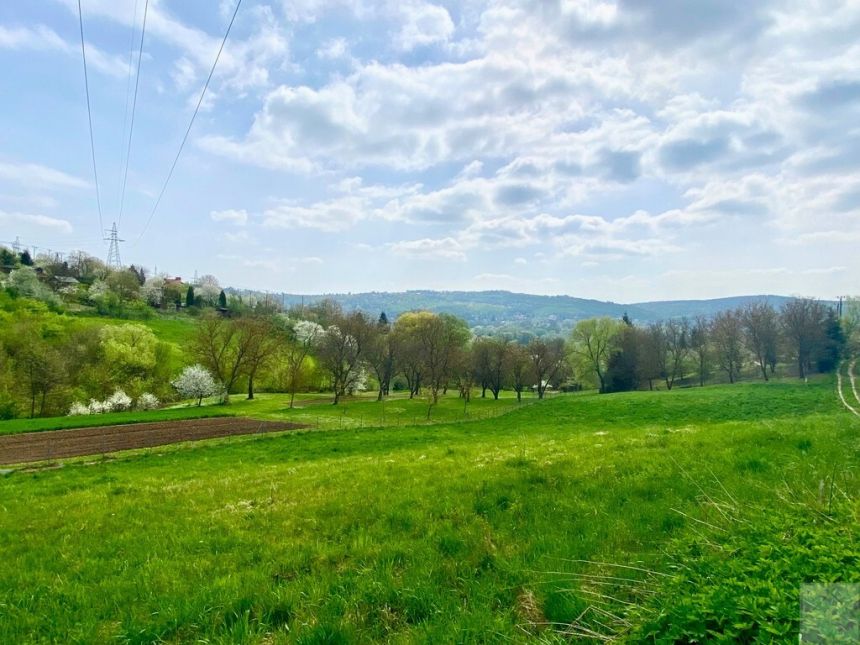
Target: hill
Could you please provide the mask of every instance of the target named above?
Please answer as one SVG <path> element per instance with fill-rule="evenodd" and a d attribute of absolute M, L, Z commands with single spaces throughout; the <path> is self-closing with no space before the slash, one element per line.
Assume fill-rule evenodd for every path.
<path fill-rule="evenodd" d="M 567 332 L 578 320 L 602 316 L 619 318 L 626 313 L 635 321 L 641 323 L 654 322 L 674 317 L 703 315 L 712 316 L 718 312 L 737 307 L 751 301 L 766 298 L 777 308 L 790 298 L 782 296 L 755 295 L 705 300 L 690 300 L 643 302 L 626 304 L 567 296 L 551 296 L 516 293 L 505 291 L 454 291 L 411 290 L 402 292 L 378 292 L 301 295 L 285 293 L 269 294 L 269 297 L 287 306 L 308 305 L 326 298 L 335 300 L 348 310 L 359 309 L 375 316 L 383 310 L 391 319 L 409 310 L 424 309 L 436 312 L 453 314 L 463 319 L 477 332 L 518 334 L 524 331 L 541 335 Z"/>

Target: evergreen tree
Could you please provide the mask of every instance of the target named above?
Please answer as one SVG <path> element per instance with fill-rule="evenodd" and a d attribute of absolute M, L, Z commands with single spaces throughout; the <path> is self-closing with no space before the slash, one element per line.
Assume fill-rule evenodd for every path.
<path fill-rule="evenodd" d="M 819 356 L 817 362 L 818 371 L 824 373 L 834 371 L 837 367 L 845 345 L 845 336 L 840 321 L 833 309 L 829 308 L 823 325 L 824 329 L 823 332 L 824 338 Z"/>
<path fill-rule="evenodd" d="M 186 307 L 193 307 L 195 304 L 195 296 L 193 286 L 189 284 L 186 294 Z"/>
<path fill-rule="evenodd" d="M 380 315 L 378 320 L 378 324 L 380 327 L 387 326 L 389 323 L 386 313 L 383 310 Z"/>
<path fill-rule="evenodd" d="M 5 268 L 9 269 L 13 268 L 17 265 L 19 258 L 13 252 L 8 249 L 4 247 L 0 247 L 0 268 Z"/>
<path fill-rule="evenodd" d="M 33 266 L 33 261 L 31 256 L 28 250 L 24 250 L 20 256 L 20 261 L 22 265 L 27 266 Z"/>
<path fill-rule="evenodd" d="M 219 308 L 224 309 L 228 308 L 227 307 L 227 299 L 224 290 L 221 290 L 219 295 L 218 298 L 218 304 Z"/>

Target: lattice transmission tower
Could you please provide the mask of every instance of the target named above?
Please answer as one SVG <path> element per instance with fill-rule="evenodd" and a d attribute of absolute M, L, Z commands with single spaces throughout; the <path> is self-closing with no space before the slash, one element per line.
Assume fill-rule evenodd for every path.
<path fill-rule="evenodd" d="M 119 238 L 115 221 L 108 233 L 108 237 L 103 238 L 110 243 L 107 258 L 107 265 L 112 268 L 118 269 L 122 267 L 119 248 L 119 243 L 126 241 Z"/>

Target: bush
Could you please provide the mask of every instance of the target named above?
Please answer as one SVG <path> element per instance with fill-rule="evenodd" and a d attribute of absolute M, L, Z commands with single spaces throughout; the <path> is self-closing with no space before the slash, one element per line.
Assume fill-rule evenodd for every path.
<path fill-rule="evenodd" d="M 121 389 L 117 389 L 111 396 L 106 399 L 103 403 L 107 411 L 114 411 L 112 412 L 124 411 L 130 409 L 132 404 L 132 399 Z"/>
<path fill-rule="evenodd" d="M 104 402 L 94 399 L 90 399 L 88 407 L 90 414 L 101 414 L 107 412 L 108 408 Z"/>
<path fill-rule="evenodd" d="M 140 410 L 153 410 L 158 408 L 160 404 L 159 400 L 153 393 L 145 392 L 138 397 L 137 406 Z"/>
<path fill-rule="evenodd" d="M 68 412 L 68 416 L 80 416 L 93 414 L 91 409 L 88 405 L 78 402 L 73 403 Z"/>

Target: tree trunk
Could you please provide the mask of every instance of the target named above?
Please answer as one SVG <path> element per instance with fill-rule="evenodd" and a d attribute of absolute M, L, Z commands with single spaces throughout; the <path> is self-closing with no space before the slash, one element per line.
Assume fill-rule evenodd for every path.
<path fill-rule="evenodd" d="M 252 372 L 249 376 L 248 387 L 248 393 L 247 400 L 254 400 L 254 388 L 253 383 L 254 379 L 254 375 Z"/>
<path fill-rule="evenodd" d="M 291 410 L 294 406 L 294 403 L 295 391 L 293 388 L 290 393 L 290 400 L 289 407 Z"/>
<path fill-rule="evenodd" d="M 377 402 L 378 402 L 382 401 L 383 397 L 383 393 L 384 389 L 381 385 L 378 392 Z"/>
<path fill-rule="evenodd" d="M 516 390 L 518 404 L 520 401 L 521 403 L 521 390 L 519 389 Z"/>

